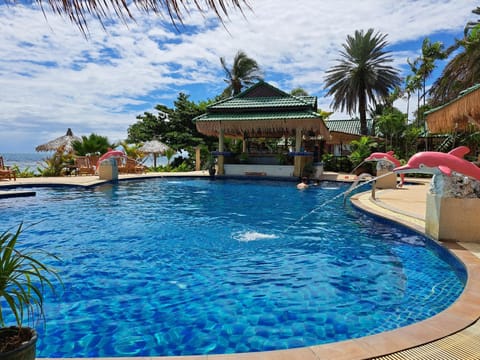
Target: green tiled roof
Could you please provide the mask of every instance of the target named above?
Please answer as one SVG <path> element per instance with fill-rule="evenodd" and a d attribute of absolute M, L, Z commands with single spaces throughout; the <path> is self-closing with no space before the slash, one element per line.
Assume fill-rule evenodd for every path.
<path fill-rule="evenodd" d="M 222 132 L 226 135 L 233 136 L 243 136 L 247 133 L 265 136 L 274 134 L 279 135 L 299 129 L 309 129 L 326 137 L 330 135 L 321 117 L 317 112 L 317 99 L 313 96 L 294 96 L 286 93 L 264 82 L 259 82 L 238 95 L 223 100 L 209 106 L 206 113 L 193 119 L 199 132 L 214 136 Z"/>
<path fill-rule="evenodd" d="M 208 122 L 213 121 L 251 121 L 270 120 L 274 120 L 317 119 L 321 119 L 317 113 L 310 111 L 281 112 L 275 111 L 270 112 L 257 112 L 235 113 L 236 114 L 228 113 L 214 113 L 204 114 L 196 118 L 195 117 L 195 121 L 204 121 Z"/>
<path fill-rule="evenodd" d="M 334 120 L 326 119 L 325 123 L 330 132 L 341 132 L 354 135 L 361 135 L 360 126 L 360 119 L 352 119 Z M 367 119 L 367 127 L 370 133 L 373 123 L 372 119 Z"/>
<path fill-rule="evenodd" d="M 249 110 L 263 108 L 261 109 L 296 108 L 309 108 L 312 110 L 315 103 L 315 97 L 310 97 L 306 99 L 295 97 L 268 97 L 246 98 L 239 98 L 233 98 L 214 104 L 209 107 L 209 111 L 215 112 L 219 110 Z"/>

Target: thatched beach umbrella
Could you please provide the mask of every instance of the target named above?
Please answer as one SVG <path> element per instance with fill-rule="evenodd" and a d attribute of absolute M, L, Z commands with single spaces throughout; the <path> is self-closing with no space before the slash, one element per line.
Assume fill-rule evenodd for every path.
<path fill-rule="evenodd" d="M 167 145 L 157 140 L 152 140 L 144 143 L 144 144 L 138 149 L 144 153 L 149 154 L 153 154 L 154 158 L 154 167 L 156 167 L 156 162 L 157 156 L 165 153 L 169 148 Z"/>
<path fill-rule="evenodd" d="M 61 150 L 65 152 L 69 153 L 73 151 L 72 143 L 75 141 L 83 141 L 80 137 L 73 135 L 72 131 L 69 127 L 65 135 L 57 138 L 44 144 L 38 146 L 34 149 L 38 152 L 43 151 L 47 152 L 48 151 L 57 151 Z"/>

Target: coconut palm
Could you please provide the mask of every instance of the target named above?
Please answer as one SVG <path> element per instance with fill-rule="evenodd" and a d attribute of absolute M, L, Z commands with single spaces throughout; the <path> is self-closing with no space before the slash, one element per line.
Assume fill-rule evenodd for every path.
<path fill-rule="evenodd" d="M 351 114 L 358 111 L 361 125 L 361 134 L 368 135 L 366 115 L 368 101 L 375 103 L 388 97 L 391 90 L 400 83 L 399 71 L 388 64 L 393 61 L 384 49 L 388 44 L 385 40 L 386 36 L 379 33 L 374 34 L 374 30 L 370 29 L 366 32 L 356 30 L 354 36 L 347 36 L 347 42 L 342 45 L 344 50 L 339 52 L 342 58 L 338 60 L 338 64 L 327 70 L 326 83 L 327 95 L 333 95 L 332 105 L 334 110 L 346 111 Z"/>
<path fill-rule="evenodd" d="M 475 22 L 468 22 L 465 28 L 465 35 L 463 39 L 456 41 L 454 45 L 447 50 L 448 54 L 455 53 L 456 54 L 448 63 L 445 67 L 439 79 L 432 85 L 429 102 L 431 106 L 437 106 L 452 100 L 458 96 L 461 91 L 480 82 L 480 21 Z M 480 6 L 471 12 L 480 16 Z M 459 52 L 454 52 L 459 49 L 464 49 Z"/>
<path fill-rule="evenodd" d="M 90 15 L 98 20 L 102 23 L 112 15 L 116 16 L 124 21 L 128 19 L 134 19 L 131 9 L 134 6 L 144 12 L 149 12 L 161 15 L 166 15 L 174 24 L 183 22 L 184 15 L 187 14 L 192 7 L 196 7 L 199 11 L 204 12 L 211 9 L 221 21 L 226 16 L 231 8 L 242 10 L 249 7 L 245 0 L 207 0 L 202 2 L 185 0 L 134 0 L 130 1 L 118 0 L 52 0 L 37 0 L 42 9 L 46 3 L 56 14 L 68 17 L 85 34 L 88 29 L 87 19 Z M 21 2 L 17 0 L 5 0 L 12 3 Z"/>
<path fill-rule="evenodd" d="M 244 86 L 248 86 L 252 85 L 257 81 L 262 80 L 262 76 L 260 68 L 256 61 L 248 57 L 244 51 L 238 51 L 234 58 L 233 64 L 231 68 L 228 67 L 224 57 L 219 58 L 226 75 L 225 81 L 229 84 L 222 94 L 223 97 L 227 97 L 239 94 Z"/>

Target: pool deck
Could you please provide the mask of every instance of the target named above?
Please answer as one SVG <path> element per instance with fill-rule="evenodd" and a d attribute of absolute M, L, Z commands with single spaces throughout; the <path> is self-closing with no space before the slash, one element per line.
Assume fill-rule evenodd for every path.
<path fill-rule="evenodd" d="M 143 359 L 196 360 L 279 360 L 283 359 L 302 360 L 326 359 L 343 360 L 376 359 L 380 360 L 409 359 L 480 359 L 480 323 L 476 321 L 480 318 L 480 244 L 453 242 L 443 242 L 442 244 L 456 255 L 467 266 L 468 278 L 466 286 L 461 296 L 449 308 L 433 317 L 412 325 L 366 337 L 328 344 L 295 349 L 253 353 L 166 357 L 147 357 Z M 429 186 L 429 180 L 420 181 L 415 185 L 406 185 L 400 189 L 375 190 L 375 200 L 370 191 L 354 195 L 350 198 L 353 205 L 369 213 L 389 219 L 423 233 L 425 226 L 426 196 Z M 19 179 L 15 181 L 0 181 L 0 193 L 5 193 L 1 189 L 7 185 L 6 191 L 16 191 L 10 186 L 74 185 L 87 187 L 102 183 L 97 176 L 77 176 L 73 177 Z M 209 176 L 204 172 L 193 172 L 189 173 L 162 173 L 143 175 L 121 175 L 120 179 L 178 176 Z M 9 201 L 7 198 L 0 201 Z"/>

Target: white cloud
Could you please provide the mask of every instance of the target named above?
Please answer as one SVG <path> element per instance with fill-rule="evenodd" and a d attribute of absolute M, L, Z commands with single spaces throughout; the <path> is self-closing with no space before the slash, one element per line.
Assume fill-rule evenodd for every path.
<path fill-rule="evenodd" d="M 34 147 L 64 133 L 69 126 L 79 135 L 87 135 L 93 132 L 107 136 L 113 141 L 126 137 L 126 129 L 142 111 L 152 111 L 155 105 L 163 102 L 170 106 L 179 92 L 203 92 L 203 96 L 193 100 L 209 99 L 222 91 L 225 85 L 219 59 L 222 55 L 229 61 L 240 48 L 257 60 L 264 70 L 266 80 L 288 91 L 299 86 L 319 97 L 319 107 L 327 110 L 330 100 L 322 97 L 324 72 L 333 64 L 347 35 L 358 29 L 373 28 L 388 35 L 388 41 L 402 49 L 393 54 L 396 66 L 404 66 L 406 59 L 417 57 L 418 49 L 402 45 L 443 32 L 452 38 L 461 33 L 467 20 L 472 18 L 471 10 L 477 6 L 476 1 L 456 0 L 403 0 L 393 1 L 369 0 L 358 2 L 343 0 L 328 1 L 300 0 L 294 2 L 283 0 L 266 0 L 251 3 L 252 11 L 246 9 L 245 16 L 238 12 L 233 12 L 225 23 L 226 29 L 215 20 L 212 14 L 191 13 L 187 18 L 185 28 L 179 26 L 180 32 L 170 30 L 161 17 L 135 13 L 136 22 L 116 23 L 107 26 L 106 31 L 95 21 L 90 22 L 90 39 L 85 39 L 76 27 L 60 17 L 47 13 L 47 20 L 37 7 L 13 6 L 0 6 L 0 29 L 2 36 L 0 47 L 0 152 L 33 151 Z"/>

